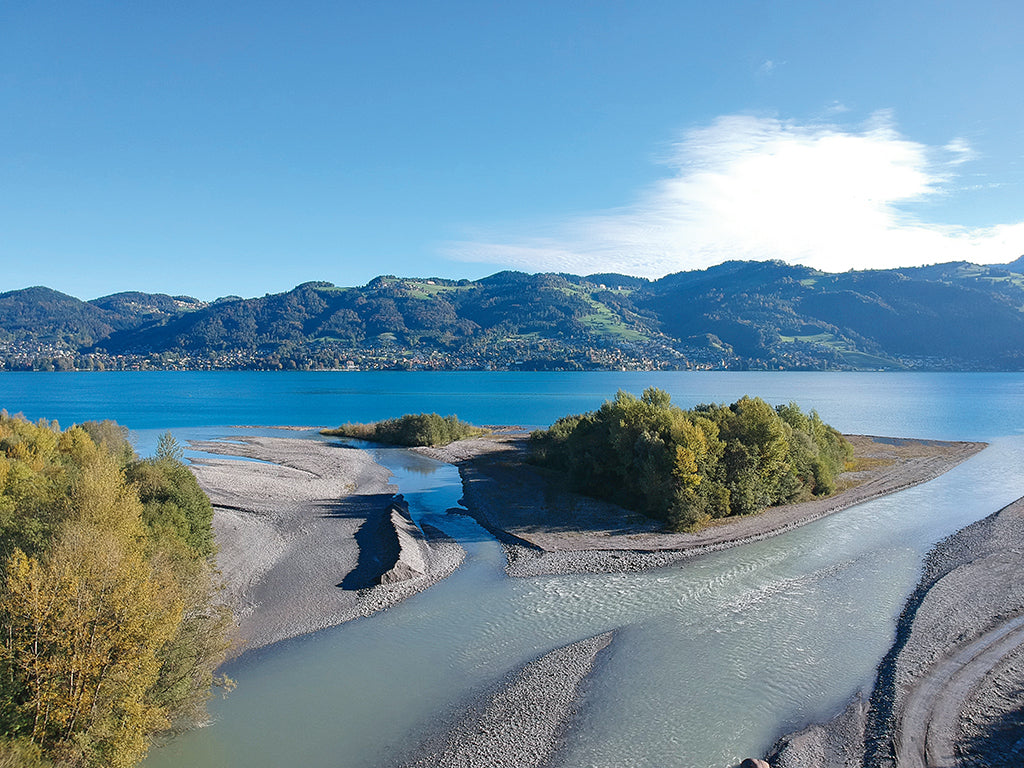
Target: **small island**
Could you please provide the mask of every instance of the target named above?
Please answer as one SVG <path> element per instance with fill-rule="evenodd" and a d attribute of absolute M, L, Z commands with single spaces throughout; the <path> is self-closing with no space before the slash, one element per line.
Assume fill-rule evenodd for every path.
<path fill-rule="evenodd" d="M 347 423 L 333 429 L 320 429 L 320 435 L 344 437 L 407 447 L 441 447 L 456 441 L 487 435 L 490 430 L 461 421 L 454 415 L 443 417 L 436 413 L 421 413 L 419 414 L 407 414 L 397 418 L 368 423 Z"/>
<path fill-rule="evenodd" d="M 715 470 L 710 475 L 720 488 L 706 497 L 712 502 L 728 499 L 730 505 L 696 507 L 696 520 L 685 518 L 682 505 L 672 508 L 675 490 L 701 498 L 691 489 L 700 472 L 673 472 L 666 445 L 661 454 L 668 467 L 660 485 L 636 467 L 655 462 L 641 450 L 618 453 L 633 463 L 634 477 L 626 477 L 622 468 L 610 469 L 610 449 L 593 440 L 602 413 L 672 411 L 666 396 L 656 391 L 639 398 L 621 394 L 596 413 L 559 420 L 548 430 L 529 434 L 521 429 L 496 429 L 488 436 L 458 441 L 442 448 L 422 447 L 410 449 L 458 466 L 463 483 L 464 503 L 470 515 L 502 541 L 508 555 L 508 574 L 522 577 L 583 572 L 628 572 L 668 565 L 699 554 L 770 537 L 850 507 L 931 480 L 980 452 L 987 444 L 979 442 L 923 440 L 838 433 L 814 414 L 804 415 L 794 403 L 774 408 L 756 398 L 743 398 L 732 406 L 703 406 L 671 417 L 682 421 L 716 418 L 769 425 L 765 430 L 752 430 L 755 440 L 729 448 L 736 426 L 718 430 L 723 458 L 732 452 L 734 465 L 748 469 L 730 479 L 728 467 Z M 573 475 L 562 458 L 551 459 L 551 449 L 577 429 L 583 430 L 582 450 L 575 453 L 588 461 L 606 461 L 604 475 Z M 808 438 L 801 438 L 791 454 L 785 437 L 799 434 L 786 419 L 814 426 L 826 451 L 816 457 Z M 634 448 L 659 446 L 651 431 L 618 422 L 606 423 L 604 429 L 622 435 L 634 429 Z M 659 509 L 629 490 L 631 483 L 647 483 L 671 503 Z M 775 474 L 762 474 L 764 486 L 755 486 L 752 468 L 774 467 Z M 684 470 L 690 457 L 677 444 L 675 456 Z M 733 513 L 733 489 L 745 504 Z M 760 453 L 759 445 L 775 449 Z"/>
<path fill-rule="evenodd" d="M 805 415 L 795 403 L 773 407 L 761 399 L 745 396 L 732 405 L 701 405 L 686 411 L 672 404 L 668 393 L 651 386 L 638 398 L 623 390 L 594 412 L 560 418 L 548 429 L 530 434 L 530 461 L 559 473 L 567 488 L 635 510 L 664 523 L 670 531 L 696 532 L 715 520 L 758 513 L 768 507 L 833 494 L 836 475 L 852 467 L 853 446 L 814 412 Z"/>

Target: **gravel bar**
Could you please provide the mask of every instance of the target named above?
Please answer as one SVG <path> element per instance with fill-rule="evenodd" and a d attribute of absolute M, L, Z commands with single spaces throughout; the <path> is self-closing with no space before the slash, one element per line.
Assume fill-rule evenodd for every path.
<path fill-rule="evenodd" d="M 310 439 L 244 436 L 227 441 L 197 441 L 190 444 L 193 449 L 226 457 L 193 459 L 192 470 L 214 506 L 214 526 L 218 548 L 217 562 L 225 583 L 225 600 L 231 605 L 238 623 L 232 655 L 335 625 L 385 609 L 448 576 L 460 565 L 466 553 L 457 543 L 428 526 L 423 537 L 396 536 L 394 513 L 402 504 L 388 470 L 374 462 L 368 452 Z M 411 560 L 419 565 L 413 577 L 382 584 L 380 578 L 402 558 L 402 545 L 417 547 Z"/>
<path fill-rule="evenodd" d="M 576 709 L 581 686 L 591 672 L 599 653 L 611 643 L 613 633 L 609 632 L 556 649 L 528 664 L 513 674 L 495 691 L 487 693 L 468 705 L 456 719 L 456 724 L 445 734 L 432 738 L 418 750 L 412 761 L 402 764 L 408 768 L 536 768 L 550 764 L 557 751 L 559 741 Z"/>
<path fill-rule="evenodd" d="M 856 766 L 887 768 L 970 766 L 980 768 L 1020 764 L 1024 755 L 1024 633 L 1018 630 L 1024 620 L 1024 497 L 992 515 L 961 530 L 936 545 L 926 559 L 921 580 L 907 602 L 897 625 L 895 643 L 880 664 L 873 692 L 866 707 L 857 701 L 836 720 L 781 739 L 768 760 L 776 767 L 826 768 Z M 825 743 L 840 746 L 830 750 L 820 748 Z"/>

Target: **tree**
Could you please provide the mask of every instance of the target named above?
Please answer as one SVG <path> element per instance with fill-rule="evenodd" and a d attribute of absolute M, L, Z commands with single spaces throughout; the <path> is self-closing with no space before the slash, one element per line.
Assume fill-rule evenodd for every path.
<path fill-rule="evenodd" d="M 124 465 L 125 453 L 116 436 L 124 434 L 113 422 L 101 422 L 99 447 L 81 426 L 61 432 L 55 423 L 33 424 L 0 413 L 0 659 L 0 765 L 42 766 L 51 761 L 63 766 L 132 766 L 144 756 L 152 733 L 183 719 L 198 717 L 208 696 L 214 668 L 223 659 L 230 613 L 214 601 L 217 585 L 212 560 L 213 545 L 210 504 L 168 442 L 161 458 Z M 169 492 L 155 507 L 168 515 L 169 525 L 150 525 L 137 483 L 124 476 L 141 466 L 153 469 Z"/>
<path fill-rule="evenodd" d="M 183 457 L 184 451 L 173 436 L 171 432 L 167 431 L 159 436 L 155 457 L 158 460 L 164 460 L 181 461 Z"/>
<path fill-rule="evenodd" d="M 94 463 L 84 469 L 74 495 L 73 510 L 44 556 L 30 558 L 18 549 L 8 559 L 0 611 L 0 624 L 6 641 L 0 659 L 15 696 L 4 696 L 2 720 L 28 735 L 46 753 L 88 766 L 133 766 L 146 752 L 148 734 L 168 724 L 166 711 L 148 700 L 147 693 L 160 669 L 159 649 L 177 632 L 182 616 L 182 602 L 169 572 L 156 572 L 144 557 L 140 505 L 124 485 L 114 459 L 101 453 Z"/>

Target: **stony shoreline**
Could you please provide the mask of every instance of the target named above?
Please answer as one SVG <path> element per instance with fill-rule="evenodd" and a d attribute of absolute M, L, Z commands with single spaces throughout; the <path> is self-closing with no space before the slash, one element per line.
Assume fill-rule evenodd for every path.
<path fill-rule="evenodd" d="M 867 702 L 857 701 L 831 723 L 811 726 L 781 739 L 768 759 L 776 768 L 814 768 L 964 765 L 985 768 L 1019 763 L 1024 747 L 1024 584 L 1019 575 L 1024 567 L 1024 497 L 992 515 L 965 528 L 937 544 L 927 558 L 921 579 L 899 618 L 894 646 L 880 664 L 873 692 Z"/>
<path fill-rule="evenodd" d="M 460 565 L 466 552 L 457 543 L 428 527 L 423 534 L 410 521 L 388 471 L 374 462 L 367 452 L 315 440 L 243 436 L 230 442 L 198 441 L 191 444 L 192 449 L 227 457 L 194 459 L 191 468 L 214 506 L 214 526 L 219 550 L 217 559 L 225 584 L 225 598 L 234 610 L 238 626 L 232 655 L 328 627 L 386 608 L 446 577 Z"/>

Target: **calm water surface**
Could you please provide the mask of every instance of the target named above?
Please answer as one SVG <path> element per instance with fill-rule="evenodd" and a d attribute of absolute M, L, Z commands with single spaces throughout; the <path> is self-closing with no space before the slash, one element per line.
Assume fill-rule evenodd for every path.
<path fill-rule="evenodd" d="M 33 418 L 57 418 L 64 424 L 91 418 L 115 418 L 133 429 L 140 452 L 150 452 L 158 434 L 169 427 L 179 438 L 231 436 L 239 425 L 328 424 L 388 417 L 411 411 L 455 412 L 472 422 L 546 425 L 559 416 L 595 407 L 620 388 L 638 393 L 650 384 L 665 389 L 683 406 L 756 394 L 774 403 L 794 401 L 846 432 L 991 441 L 985 452 L 933 482 L 856 507 L 779 537 L 642 574 L 507 579 L 499 546 L 466 517 L 444 514 L 461 495 L 455 470 L 397 449 L 378 449 L 377 459 L 392 469 L 416 516 L 448 531 L 470 551 L 465 565 L 448 580 L 387 612 L 244 656 L 227 670 L 240 686 L 227 700 L 212 703 L 213 723 L 152 752 L 146 766 L 381 766 L 392 762 L 469 696 L 530 658 L 571 641 L 613 628 L 617 637 L 588 689 L 580 717 L 566 738 L 565 766 L 724 766 L 765 750 L 781 732 L 836 712 L 854 693 L 870 684 L 875 666 L 891 641 L 895 617 L 916 580 L 922 556 L 936 540 L 1024 495 L 1019 469 L 1024 459 L 1024 376 L 1012 374 L 567 374 L 151 373 L 143 374 L 0 374 L 0 406 Z"/>

